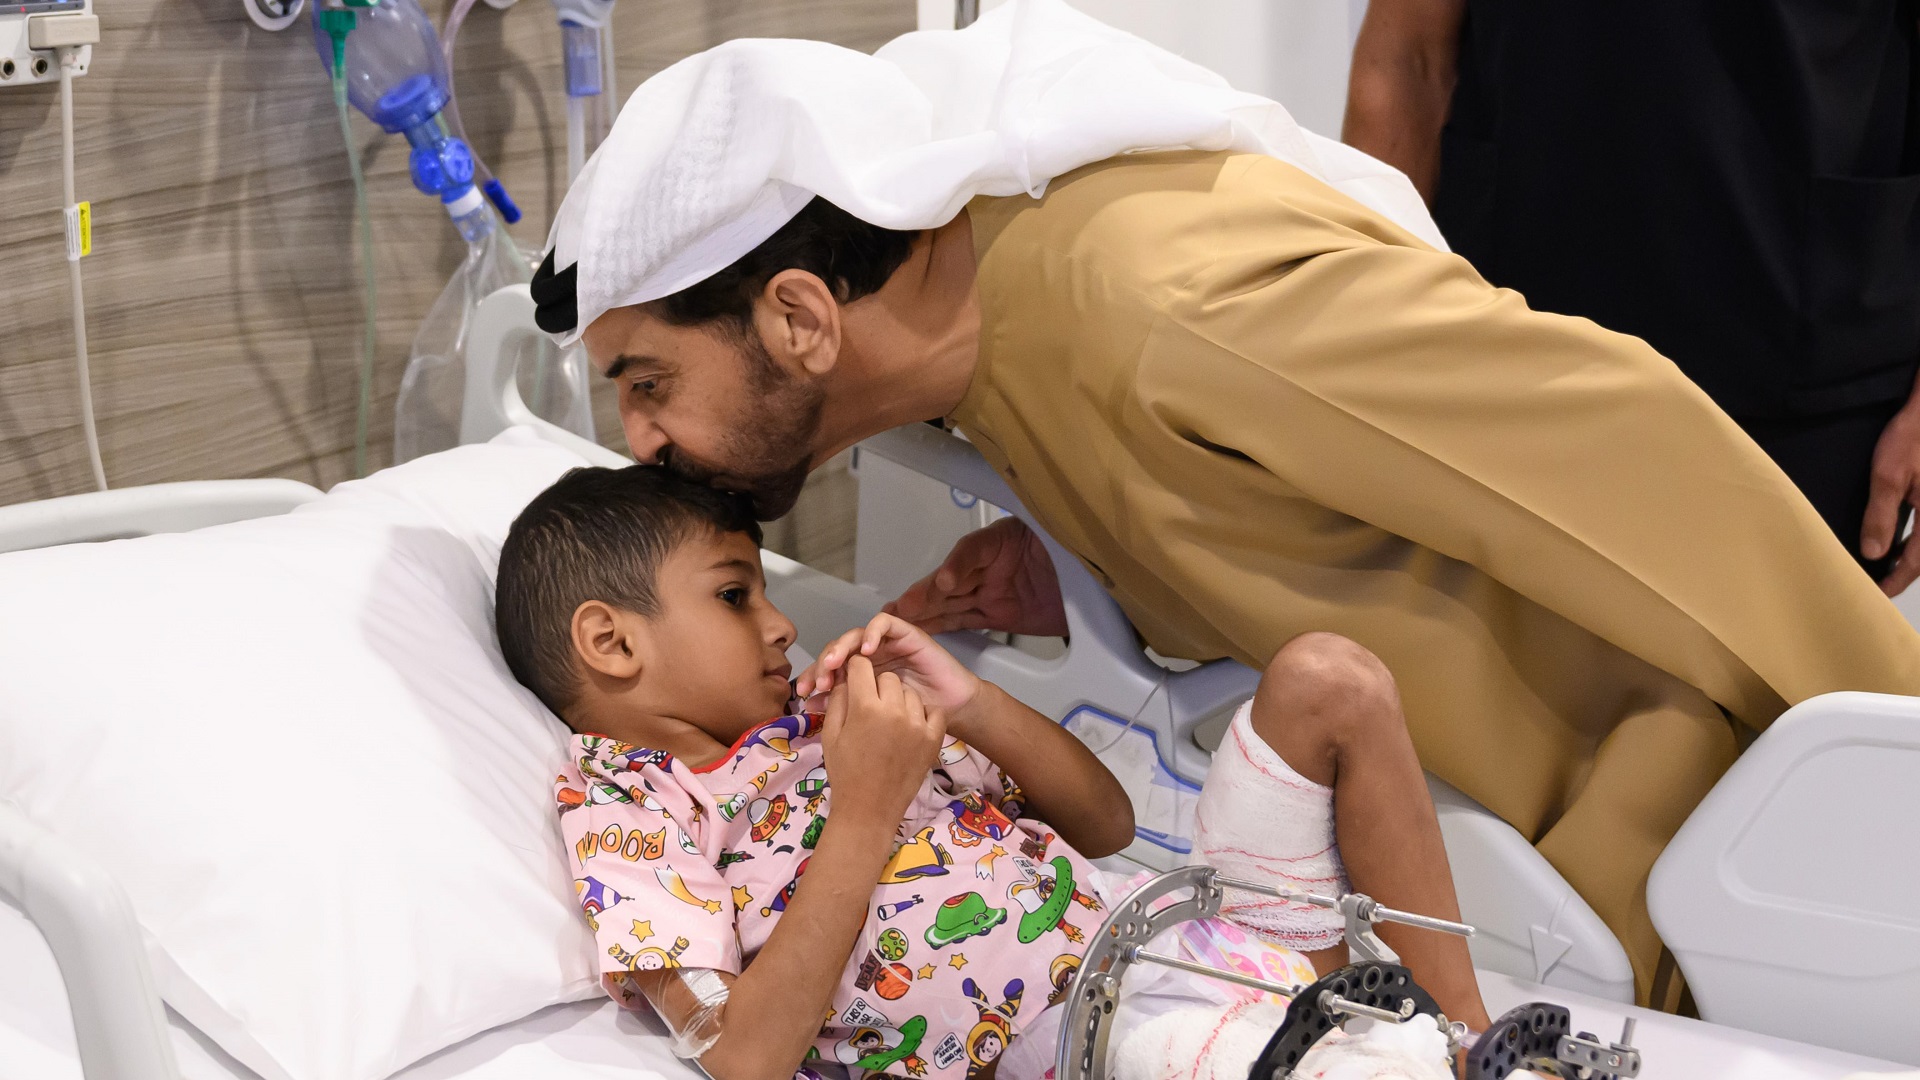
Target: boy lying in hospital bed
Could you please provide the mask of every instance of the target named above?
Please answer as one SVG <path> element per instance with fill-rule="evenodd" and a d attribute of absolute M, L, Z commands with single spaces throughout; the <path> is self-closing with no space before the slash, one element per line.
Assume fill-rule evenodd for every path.
<path fill-rule="evenodd" d="M 1087 861 L 1120 850 L 1134 833 L 1129 796 L 1093 754 L 1060 726 L 971 674 L 923 632 L 887 614 L 835 640 L 791 686 L 785 653 L 796 631 L 764 595 L 757 528 L 748 503 L 657 468 L 575 469 L 534 500 L 515 522 L 500 555 L 496 624 L 508 666 L 577 733 L 556 789 L 561 825 L 609 994 L 630 1007 L 645 998 L 673 1030 L 677 1050 L 716 1077 L 787 1077 L 803 1064 L 926 1077 L 1041 1077 L 1051 1065 L 1064 995 L 1092 933 L 1126 884 Z M 1334 895 L 1355 885 L 1387 903 L 1457 918 L 1438 827 L 1386 672 L 1344 639 L 1310 635 L 1281 649 L 1215 757 L 1197 809 L 1196 855 L 1232 877 Z M 1298 984 L 1347 961 L 1336 913 L 1231 893 L 1221 918 L 1171 930 L 1186 957 Z M 1401 933 L 1391 943 L 1449 1016 L 1482 1030 L 1488 1023 L 1464 944 L 1451 936 Z M 1183 1009 L 1181 1024 L 1228 1024 L 1235 991 L 1218 982 L 1168 970 L 1129 990 L 1118 1022 L 1122 1062 L 1129 1028 Z M 825 709 L 805 712 L 789 698 L 796 691 Z"/>

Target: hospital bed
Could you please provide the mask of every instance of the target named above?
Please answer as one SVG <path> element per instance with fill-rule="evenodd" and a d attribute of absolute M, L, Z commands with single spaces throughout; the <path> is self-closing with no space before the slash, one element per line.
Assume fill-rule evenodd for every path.
<path fill-rule="evenodd" d="M 1803 703 L 1762 736 L 1685 827 L 1657 868 L 1650 894 L 1657 924 L 1687 970 L 1707 1024 L 1629 1007 L 1630 977 L 1619 943 L 1524 838 L 1467 798 L 1433 782 L 1465 919 L 1480 928 L 1472 947 L 1492 1013 L 1538 998 L 1570 1005 L 1579 1026 L 1607 1034 L 1632 1015 L 1649 1077 L 1830 1077 L 1895 1071 L 1898 1065 L 1820 1046 L 1920 1063 L 1920 882 L 1920 702 L 1846 693 Z M 131 908 L 104 869 L 0 803 L 0 807 L 0 1021 L 0 1079 L 81 1076 L 94 1080 L 168 1076 L 169 1053 L 185 1078 L 252 1076 L 157 1000 Z M 1143 866 L 1167 868 L 1185 856 L 1178 827 L 1228 710 L 1251 691 L 1253 672 L 1227 661 L 1175 672 L 1146 656 L 1118 608 L 1071 556 L 1050 541 L 1073 637 L 1064 654 L 1047 660 L 979 635 L 950 635 L 946 643 L 976 670 L 1109 751 L 1141 810 L 1142 834 L 1126 855 Z M 553 1007 L 466 1040 L 402 1071 L 409 1079 L 694 1076 L 670 1055 L 658 1028 L 603 1001 Z M 320 494 L 292 481 L 222 481 L 137 488 L 0 509 L 0 551 L 180 530 L 286 511 Z M 499 292 L 480 307 L 472 329 L 462 441 L 480 442 L 512 425 L 528 425 L 591 460 L 617 465 L 625 459 L 536 420 L 521 403 L 507 357 L 514 337 L 535 332 L 524 286 Z M 800 627 L 800 647 L 812 648 L 875 612 L 884 598 L 768 552 L 769 593 Z M 869 440 L 862 448 L 1026 517 L 1018 499 L 963 441 L 919 425 Z"/>

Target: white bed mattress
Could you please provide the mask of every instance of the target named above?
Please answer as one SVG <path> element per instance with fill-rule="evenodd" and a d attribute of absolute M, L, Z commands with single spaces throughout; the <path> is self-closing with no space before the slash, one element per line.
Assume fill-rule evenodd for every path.
<path fill-rule="evenodd" d="M 659 1026 L 600 1000 L 553 1007 L 435 1054 L 398 1074 L 402 1080 L 695 1080 L 701 1075 L 672 1057 Z M 1616 1037 L 1625 1015 L 1640 1019 L 1635 1042 L 1643 1050 L 1647 1080 L 1828 1080 L 1857 1075 L 1896 1075 L 1920 1080 L 1920 1074 L 1889 1063 L 1604 1002 L 1483 972 L 1482 987 L 1494 1015 L 1522 1002 L 1545 999 L 1561 1002 L 1573 1010 L 1576 1030 L 1589 1030 L 1604 1038 Z M 0 1080 L 82 1080 L 58 971 L 42 939 L 17 911 L 0 900 Z M 255 1076 L 171 1013 L 183 1080 L 256 1080 Z"/>

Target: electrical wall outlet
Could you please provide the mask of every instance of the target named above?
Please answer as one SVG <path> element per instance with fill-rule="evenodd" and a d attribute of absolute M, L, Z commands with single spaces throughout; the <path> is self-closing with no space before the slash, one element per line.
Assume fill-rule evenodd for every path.
<path fill-rule="evenodd" d="M 34 27 L 33 23 L 51 16 L 93 14 L 93 0 L 0 0 L 0 88 L 58 82 L 60 73 L 56 47 L 63 42 L 86 39 L 85 27 L 77 20 L 63 20 Z M 74 75 L 86 75 L 91 59 L 92 45 L 80 44 Z M 34 48 L 36 38 L 46 47 Z"/>

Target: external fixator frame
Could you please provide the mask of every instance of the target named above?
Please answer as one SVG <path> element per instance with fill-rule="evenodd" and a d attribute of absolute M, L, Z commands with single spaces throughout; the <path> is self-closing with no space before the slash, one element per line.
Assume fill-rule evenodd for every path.
<path fill-rule="evenodd" d="M 1191 865 L 1152 878 L 1116 904 L 1087 949 L 1067 999 L 1056 1056 L 1056 1080 L 1107 1080 L 1107 1054 L 1124 974 L 1135 963 L 1152 963 L 1290 998 L 1287 1016 L 1251 1069 L 1251 1080 L 1287 1080 L 1304 1054 L 1330 1030 L 1355 1017 L 1397 1024 L 1419 1014 L 1430 1015 L 1448 1038 L 1448 1054 L 1469 1046 L 1466 1080 L 1500 1080 L 1522 1068 L 1577 1080 L 1627 1080 L 1638 1075 L 1641 1057 L 1631 1045 L 1632 1019 L 1618 1043 L 1604 1044 L 1585 1033 L 1570 1035 L 1568 1011 L 1558 1006 L 1535 1002 L 1509 1011 L 1479 1038 L 1469 1036 L 1463 1024 L 1449 1021 L 1375 932 L 1376 923 L 1388 922 L 1467 937 L 1475 931 L 1467 924 L 1391 909 L 1360 893 L 1332 897 L 1221 877 L 1211 866 Z M 1168 929 L 1185 922 L 1217 917 L 1227 888 L 1338 911 L 1354 961 L 1307 986 L 1283 984 L 1146 950 L 1148 943 Z"/>

